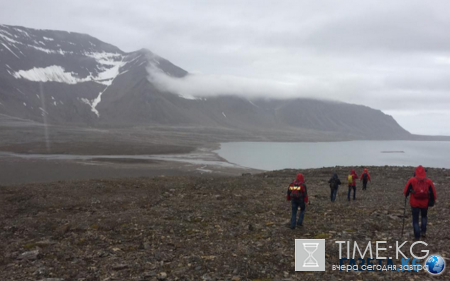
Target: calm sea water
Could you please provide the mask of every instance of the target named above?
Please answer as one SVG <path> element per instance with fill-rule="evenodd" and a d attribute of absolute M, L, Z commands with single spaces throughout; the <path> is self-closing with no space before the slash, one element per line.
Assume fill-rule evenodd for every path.
<path fill-rule="evenodd" d="M 421 165 L 428 167 L 450 168 L 450 142 L 418 141 L 348 141 L 346 142 L 294 143 L 266 142 L 242 142 L 222 143 L 220 149 L 215 152 L 228 161 L 232 163 L 247 167 L 265 170 L 274 170 L 288 168 L 314 168 L 338 166 L 354 166 L 363 165 L 382 166 L 386 165 L 409 166 Z"/>

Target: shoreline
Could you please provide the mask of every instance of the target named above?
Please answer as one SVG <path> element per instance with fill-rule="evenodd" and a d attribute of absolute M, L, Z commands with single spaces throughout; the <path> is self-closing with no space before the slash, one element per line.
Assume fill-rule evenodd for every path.
<path fill-rule="evenodd" d="M 282 169 L 282 167 L 269 169 L 262 166 L 258 168 L 250 168 L 231 162 L 220 156 L 216 151 L 221 148 L 221 143 L 237 142 L 233 140 L 224 140 L 220 142 L 212 139 L 207 142 L 199 142 L 199 136 L 194 136 L 188 143 L 183 143 L 179 138 L 166 143 L 158 144 L 150 142 L 146 143 L 142 140 L 136 142 L 132 139 L 128 139 L 118 151 L 113 148 L 120 144 L 101 137 L 105 142 L 101 151 L 94 149 L 100 144 L 90 143 L 87 151 L 84 145 L 80 148 L 77 144 L 66 141 L 59 144 L 61 153 L 42 153 L 41 147 L 34 147 L 32 143 L 20 144 L 15 147 L 22 147 L 26 153 L 17 153 L 17 150 L 0 151 L 0 185 L 8 185 L 39 182 L 48 182 L 66 180 L 80 180 L 167 176 L 186 175 L 212 175 L 216 176 L 225 175 L 234 176 L 246 173 L 261 173 L 266 171 Z M 336 168 L 343 165 L 316 165 L 311 167 L 319 168 L 323 167 Z M 191 147 L 188 151 L 179 152 L 178 147 Z M 97 151 L 93 154 L 80 153 Z M 255 142 L 248 140 L 243 140 L 239 142 Z M 107 152 L 106 154 L 97 153 L 102 151 Z M 380 152 L 385 155 L 394 154 Z M 268 142 L 260 140 L 256 142 Z M 146 148 L 151 148 L 147 152 Z M 29 153 L 35 151 L 39 153 Z M 382 167 L 386 165 L 378 165 Z"/>
<path fill-rule="evenodd" d="M 104 155 L 56 154 L 43 154 L 19 153 L 0 151 L 0 170 L 3 174 L 0 178 L 0 185 L 15 185 L 29 183 L 51 182 L 65 180 L 113 179 L 128 178 L 188 175 L 206 175 L 219 176 L 223 175 L 234 176 L 244 174 L 264 173 L 272 170 L 251 168 L 243 166 L 227 161 L 216 152 L 220 147 L 221 143 L 209 143 L 188 153 L 175 154 L 121 155 Z M 324 168 L 337 169 L 345 165 L 321 166 L 315 167 L 302 167 L 297 170 Z M 397 167 L 413 169 L 412 165 L 364 165 L 373 167 Z M 427 166 L 427 168 L 446 169 L 443 167 L 435 167 Z M 363 165 L 353 165 L 353 167 L 362 167 Z M 273 169 L 279 170 L 284 168 Z"/>
<path fill-rule="evenodd" d="M 235 176 L 244 173 L 252 173 L 263 172 L 260 170 L 243 167 L 227 161 L 214 152 L 215 146 L 197 148 L 194 152 L 182 154 L 130 155 L 77 155 L 59 154 L 55 155 L 43 154 L 20 154 L 8 152 L 0 152 L 0 171 L 2 171 L 0 178 L 0 185 L 18 185 L 28 183 L 38 183 L 71 180 L 110 179 L 125 178 L 191 175 Z"/>

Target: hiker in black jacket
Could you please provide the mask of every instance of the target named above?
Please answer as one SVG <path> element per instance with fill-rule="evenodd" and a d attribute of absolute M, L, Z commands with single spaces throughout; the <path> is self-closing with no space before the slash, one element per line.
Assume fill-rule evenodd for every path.
<path fill-rule="evenodd" d="M 331 196 L 330 195 L 332 203 L 333 202 L 336 200 L 336 197 L 339 185 L 341 184 L 341 182 L 337 175 L 338 174 L 334 174 L 330 179 L 328 182 L 330 184 Z"/>

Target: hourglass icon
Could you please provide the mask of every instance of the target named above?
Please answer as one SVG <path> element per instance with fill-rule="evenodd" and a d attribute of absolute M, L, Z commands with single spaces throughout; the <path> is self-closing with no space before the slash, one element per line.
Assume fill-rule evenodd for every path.
<path fill-rule="evenodd" d="M 303 243 L 303 245 L 304 249 L 308 252 L 309 256 L 306 259 L 303 264 L 303 267 L 319 267 L 318 261 L 313 257 L 313 253 L 316 251 L 317 251 L 319 243 Z"/>

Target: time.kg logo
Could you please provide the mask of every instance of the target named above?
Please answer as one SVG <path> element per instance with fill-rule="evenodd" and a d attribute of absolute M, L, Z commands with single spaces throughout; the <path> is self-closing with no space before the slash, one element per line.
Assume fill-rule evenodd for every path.
<path fill-rule="evenodd" d="M 295 271 L 325 271 L 325 239 L 295 239 Z"/>

